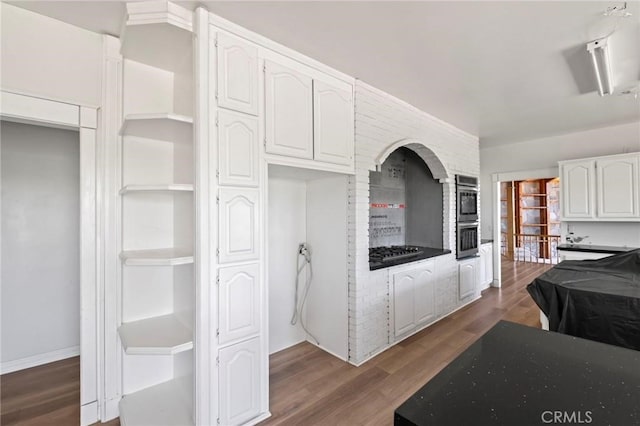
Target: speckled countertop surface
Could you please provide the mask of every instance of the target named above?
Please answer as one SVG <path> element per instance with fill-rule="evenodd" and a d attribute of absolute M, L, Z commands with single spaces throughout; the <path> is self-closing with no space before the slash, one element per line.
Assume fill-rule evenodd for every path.
<path fill-rule="evenodd" d="M 395 410 L 395 425 L 541 425 L 560 412 L 564 419 L 573 419 L 572 424 L 584 423 L 622 425 L 640 424 L 640 352 L 507 322 L 501 321 Z"/>
<path fill-rule="evenodd" d="M 625 252 L 630 251 L 636 249 L 636 247 L 616 246 L 597 245 L 583 244 L 561 244 L 557 246 L 559 250 L 587 252 L 609 253 L 613 254 Z"/>

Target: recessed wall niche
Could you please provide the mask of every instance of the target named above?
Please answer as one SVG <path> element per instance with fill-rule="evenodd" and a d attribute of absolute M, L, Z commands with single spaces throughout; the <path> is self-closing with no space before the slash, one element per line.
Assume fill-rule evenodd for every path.
<path fill-rule="evenodd" d="M 379 171 L 370 171 L 369 246 L 374 247 L 397 245 L 407 245 L 437 248 L 443 248 L 443 191 L 442 184 L 435 180 L 429 168 L 417 153 L 407 147 L 402 147 L 391 153 L 381 166 Z"/>

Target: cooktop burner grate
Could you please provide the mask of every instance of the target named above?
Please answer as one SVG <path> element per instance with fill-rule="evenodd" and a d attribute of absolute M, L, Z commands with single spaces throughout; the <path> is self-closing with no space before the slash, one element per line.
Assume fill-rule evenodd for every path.
<path fill-rule="evenodd" d="M 379 247 L 369 248 L 369 262 L 382 262 L 393 261 L 405 258 L 410 258 L 424 253 L 421 247 L 413 246 L 385 246 Z"/>

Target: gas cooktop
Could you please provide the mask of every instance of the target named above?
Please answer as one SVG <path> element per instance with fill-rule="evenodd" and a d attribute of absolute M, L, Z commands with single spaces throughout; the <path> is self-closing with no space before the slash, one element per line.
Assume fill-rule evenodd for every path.
<path fill-rule="evenodd" d="M 375 270 L 417 261 L 424 259 L 451 253 L 451 251 L 446 249 L 426 247 L 416 246 L 408 246 L 388 246 L 369 248 L 369 270 Z"/>
<path fill-rule="evenodd" d="M 369 248 L 369 262 L 385 262 L 414 257 L 423 253 L 422 247 L 414 246 L 384 246 L 380 247 Z"/>

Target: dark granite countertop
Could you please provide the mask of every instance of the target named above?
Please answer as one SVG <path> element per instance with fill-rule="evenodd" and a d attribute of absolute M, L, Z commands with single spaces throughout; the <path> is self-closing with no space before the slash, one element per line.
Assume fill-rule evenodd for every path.
<path fill-rule="evenodd" d="M 493 239 L 481 239 L 481 244 L 493 243 Z"/>
<path fill-rule="evenodd" d="M 549 423 L 557 411 L 562 416 L 574 416 L 572 422 L 565 421 L 560 423 L 576 424 L 581 423 L 623 425 L 640 424 L 640 405 L 637 400 L 640 393 L 640 352 L 628 349 L 508 322 L 500 321 L 399 407 L 395 411 L 395 425 L 539 425 Z"/>
<path fill-rule="evenodd" d="M 630 251 L 636 249 L 635 247 L 615 246 L 598 245 L 582 244 L 558 244 L 558 250 L 574 251 L 581 252 L 593 252 L 614 254 L 619 253 Z"/>
<path fill-rule="evenodd" d="M 439 248 L 421 247 L 423 253 L 409 258 L 405 258 L 383 262 L 369 262 L 369 270 L 376 270 L 390 267 L 426 259 L 443 255 L 451 253 L 451 250 L 448 250 Z"/>

